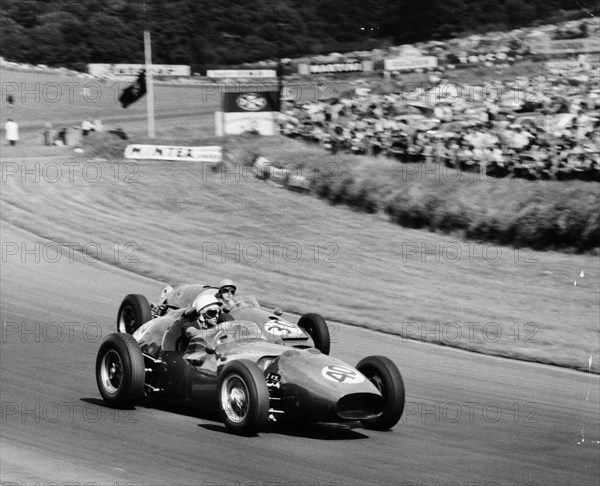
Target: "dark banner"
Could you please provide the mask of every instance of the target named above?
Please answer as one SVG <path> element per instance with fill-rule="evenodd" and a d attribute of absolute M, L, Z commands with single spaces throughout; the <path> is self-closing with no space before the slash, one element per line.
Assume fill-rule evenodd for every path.
<path fill-rule="evenodd" d="M 223 112 L 227 113 L 236 112 L 273 112 L 279 111 L 279 92 L 275 91 L 250 91 L 245 93 L 236 92 L 224 93 L 223 102 Z"/>

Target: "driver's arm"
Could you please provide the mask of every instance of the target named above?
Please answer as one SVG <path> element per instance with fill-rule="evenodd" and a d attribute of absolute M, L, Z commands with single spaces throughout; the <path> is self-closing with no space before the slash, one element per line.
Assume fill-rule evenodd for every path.
<path fill-rule="evenodd" d="M 182 332 L 183 336 L 189 340 L 196 336 L 199 336 L 201 333 L 201 331 L 197 326 L 195 322 L 191 322 L 182 326 Z"/>

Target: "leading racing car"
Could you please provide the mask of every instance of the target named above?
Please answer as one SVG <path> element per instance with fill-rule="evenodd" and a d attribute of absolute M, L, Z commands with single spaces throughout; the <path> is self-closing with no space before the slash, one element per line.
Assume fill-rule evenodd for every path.
<path fill-rule="evenodd" d="M 233 305 L 227 307 L 227 312 L 223 314 L 223 318 L 229 320 L 250 320 L 262 327 L 265 333 L 269 334 L 273 340 L 278 338 L 288 345 L 299 347 L 314 346 L 326 355 L 330 353 L 330 334 L 328 324 L 322 316 L 316 313 L 307 313 L 301 316 L 296 324 L 284 319 L 280 307 L 271 310 L 261 306 L 254 296 L 235 297 Z M 124 298 L 118 311 L 117 324 L 117 331 L 131 334 L 147 321 L 170 313 L 191 306 L 197 297 L 207 294 L 215 295 L 219 288 L 200 284 L 184 284 L 173 286 L 169 285 L 164 288 L 157 304 L 150 304 L 145 296 L 138 294 L 129 294 Z"/>
<path fill-rule="evenodd" d="M 96 380 L 101 395 L 109 406 L 129 408 L 141 404 L 144 399 L 161 399 L 218 412 L 228 430 L 244 435 L 253 435 L 264 429 L 268 422 L 338 422 L 360 421 L 365 427 L 382 430 L 395 426 L 403 414 L 405 397 L 403 380 L 397 366 L 385 356 L 368 356 L 353 367 L 312 347 L 288 347 L 255 322 L 247 320 L 226 321 L 203 331 L 201 335 L 193 338 L 185 347 L 181 347 L 182 326 L 198 316 L 193 306 L 182 309 L 176 309 L 148 321 L 131 334 L 124 332 L 110 334 L 101 344 L 96 361 Z"/>

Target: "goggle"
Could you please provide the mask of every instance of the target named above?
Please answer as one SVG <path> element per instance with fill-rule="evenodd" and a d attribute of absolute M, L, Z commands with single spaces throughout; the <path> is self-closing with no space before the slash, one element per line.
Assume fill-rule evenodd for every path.
<path fill-rule="evenodd" d="M 220 293 L 229 293 L 233 295 L 234 295 L 236 290 L 234 288 L 228 287 L 224 287 L 220 289 Z"/>
<path fill-rule="evenodd" d="M 220 311 L 218 310 L 220 309 L 210 309 L 202 313 L 203 315 L 204 316 L 209 319 L 212 319 L 218 316 Z"/>

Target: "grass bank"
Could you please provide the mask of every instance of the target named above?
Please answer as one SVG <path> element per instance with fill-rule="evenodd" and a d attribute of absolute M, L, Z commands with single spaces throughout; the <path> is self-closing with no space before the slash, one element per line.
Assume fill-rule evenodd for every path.
<path fill-rule="evenodd" d="M 76 169 L 92 164 L 101 177 L 90 178 L 76 170 L 72 176 L 57 179 L 11 176 L 2 184 L 2 219 L 57 242 L 77 242 L 96 250 L 93 257 L 166 282 L 214 282 L 226 276 L 238 280 L 241 293 L 256 294 L 263 303 L 296 313 L 317 311 L 332 321 L 338 321 L 417 339 L 495 355 L 506 356 L 586 370 L 592 357 L 592 371 L 600 372 L 598 339 L 600 270 L 597 256 L 527 249 L 465 241 L 454 236 L 391 225 L 383 209 L 371 214 L 304 194 L 298 194 L 246 176 L 234 162 L 229 162 L 227 173 L 208 171 L 201 163 L 144 161 L 133 164 L 122 160 L 123 141 L 91 137 L 85 153 Z M 247 162 L 257 150 L 271 159 L 290 153 L 300 167 L 336 162 L 315 149 L 293 141 L 241 137 L 224 140 L 231 161 Z M 208 144 L 215 140 L 186 138 L 185 143 L 168 133 L 156 143 Z M 45 164 L 55 171 L 58 161 L 36 157 L 42 176 Z M 344 342 L 339 329 L 333 326 L 333 350 Z M 416 184 L 420 175 L 406 173 L 407 185 Z"/>
<path fill-rule="evenodd" d="M 268 139 L 249 137 L 225 143 L 233 160 L 250 165 L 258 153 L 289 168 L 290 177 L 305 176 L 313 180 L 313 193 L 333 204 L 342 204 L 367 213 L 385 213 L 392 222 L 408 228 L 423 229 L 469 240 L 544 251 L 548 250 L 597 253 L 600 242 L 600 185 L 592 182 L 574 181 L 530 181 L 522 179 L 498 179 L 478 173 L 462 172 L 436 164 L 404 164 L 382 157 L 367 157 L 347 155 L 330 155 L 318 147 L 279 137 Z"/>

